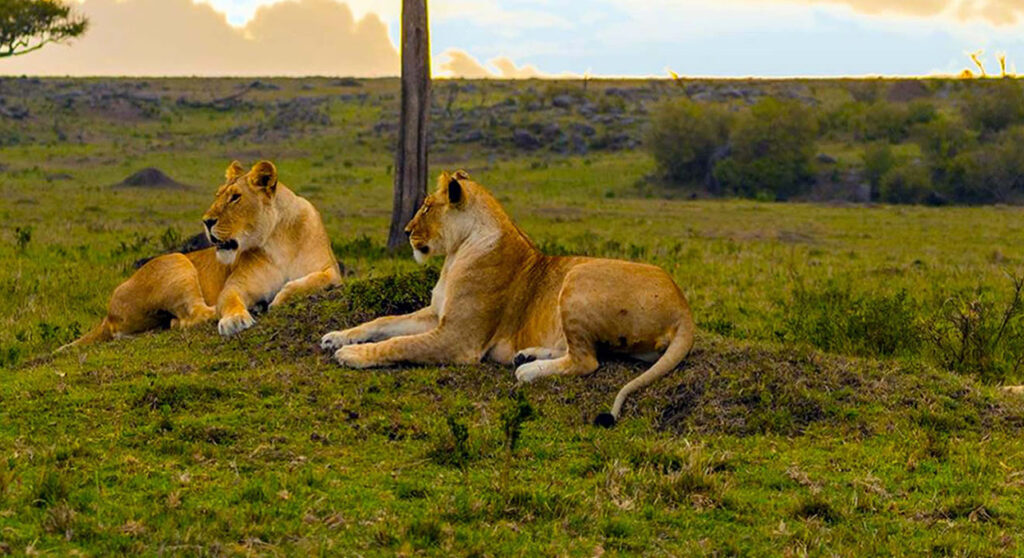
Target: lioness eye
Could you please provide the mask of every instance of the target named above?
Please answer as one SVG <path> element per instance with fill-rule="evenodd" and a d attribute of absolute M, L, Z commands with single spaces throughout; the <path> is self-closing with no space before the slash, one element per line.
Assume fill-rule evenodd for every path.
<path fill-rule="evenodd" d="M 430 209 L 430 207 L 428 206 L 424 206 L 423 213 L 424 215 L 428 213 Z"/>
<path fill-rule="evenodd" d="M 241 194 L 238 193 L 234 193 L 230 198 L 229 202 L 232 203 L 237 201 L 241 198 Z"/>

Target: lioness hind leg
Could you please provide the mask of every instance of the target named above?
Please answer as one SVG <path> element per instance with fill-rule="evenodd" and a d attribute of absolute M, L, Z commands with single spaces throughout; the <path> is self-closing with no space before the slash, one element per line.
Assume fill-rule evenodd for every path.
<path fill-rule="evenodd" d="M 211 320 L 215 318 L 217 313 L 215 308 L 208 305 L 201 299 L 197 301 L 187 311 L 173 319 L 170 324 L 172 329 L 177 329 L 191 327 Z"/>
<path fill-rule="evenodd" d="M 593 352 L 586 353 L 574 352 L 570 350 L 567 354 L 558 358 L 547 360 L 537 360 L 522 365 L 517 368 L 515 374 L 517 381 L 527 383 L 540 378 L 553 375 L 584 375 L 594 372 L 598 367 L 598 362 Z"/>
<path fill-rule="evenodd" d="M 534 361 L 543 360 L 549 360 L 561 357 L 565 355 L 565 349 L 542 347 L 531 347 L 518 351 L 515 355 L 513 361 L 513 365 L 517 368 L 523 365 Z"/>

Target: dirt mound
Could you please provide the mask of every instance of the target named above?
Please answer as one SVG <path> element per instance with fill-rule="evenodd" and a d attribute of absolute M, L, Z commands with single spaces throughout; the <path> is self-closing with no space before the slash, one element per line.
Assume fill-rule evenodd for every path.
<path fill-rule="evenodd" d="M 865 437 L 897 428 L 925 431 L 939 435 L 1000 430 L 1024 431 L 1024 398 L 1007 396 L 978 384 L 975 380 L 917 362 L 860 359 L 761 342 L 746 342 L 700 333 L 696 348 L 680 368 L 628 400 L 624 412 L 628 416 L 649 415 L 660 429 L 683 435 L 771 435 L 796 436 L 822 428 L 837 429 L 853 437 Z M 255 342 L 268 353 L 287 360 L 313 357 L 329 359 L 316 345 L 323 332 L 352 326 L 377 316 L 410 312 L 427 304 L 438 272 L 427 268 L 414 272 L 351 282 L 298 301 L 269 314 L 255 335 L 267 335 Z M 647 368 L 642 362 L 604 359 L 598 372 L 582 378 L 562 378 L 528 387 L 530 400 L 568 405 L 579 414 L 581 424 L 589 424 L 598 413 L 604 412 L 621 385 Z M 503 396 L 515 387 L 511 367 L 485 363 L 470 370 L 459 367 L 441 367 L 437 383 L 482 400 Z"/>
<path fill-rule="evenodd" d="M 119 183 L 112 186 L 116 188 L 148 188 L 171 189 L 186 189 L 190 187 L 174 180 L 158 169 L 153 167 L 149 167 L 136 172 Z"/>
<path fill-rule="evenodd" d="M 938 433 L 969 432 L 1024 428 L 1024 405 L 979 386 L 974 380 L 916 362 L 891 361 L 851 358 L 793 347 L 738 342 L 721 338 L 706 338 L 679 371 L 659 417 L 660 427 L 680 433 L 745 435 L 770 434 L 794 436 L 819 426 L 839 427 L 852 435 L 867 436 L 896 427 L 920 428 Z"/>

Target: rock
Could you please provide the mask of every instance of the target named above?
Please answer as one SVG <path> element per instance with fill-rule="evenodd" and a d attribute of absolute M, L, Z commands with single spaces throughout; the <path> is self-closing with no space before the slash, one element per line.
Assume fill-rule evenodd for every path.
<path fill-rule="evenodd" d="M 186 189 L 189 187 L 174 180 L 158 169 L 152 167 L 148 167 L 137 172 L 128 177 L 118 184 L 112 186 L 116 188 L 148 188 L 171 189 Z"/>
<path fill-rule="evenodd" d="M 513 134 L 513 144 L 520 149 L 531 150 L 538 148 L 541 144 L 537 137 L 535 136 L 527 130 L 523 129 L 516 129 Z"/>
<path fill-rule="evenodd" d="M 891 85 L 887 95 L 887 100 L 891 102 L 903 103 L 920 98 L 930 96 L 931 92 L 926 84 L 919 80 L 907 79 L 897 81 Z"/>
<path fill-rule="evenodd" d="M 254 90 L 266 90 L 270 91 L 275 90 L 279 90 L 280 86 L 276 85 L 276 84 L 263 82 L 259 80 L 254 80 L 256 81 L 251 82 L 247 87 Z"/>
<path fill-rule="evenodd" d="M 345 87 L 360 87 L 363 85 L 361 81 L 353 77 L 344 77 L 335 80 L 330 84 L 334 86 Z"/>
<path fill-rule="evenodd" d="M 562 133 L 560 126 L 556 123 L 552 122 L 542 127 L 541 133 L 546 140 L 551 140 L 561 135 Z"/>
<path fill-rule="evenodd" d="M 853 201 L 859 203 L 871 203 L 871 195 L 872 189 L 870 183 L 861 183 L 856 187 L 853 198 Z"/>
<path fill-rule="evenodd" d="M 596 129 L 588 124 L 579 122 L 573 122 L 570 126 L 571 131 L 580 135 L 584 137 L 590 137 L 596 135 Z"/>
<path fill-rule="evenodd" d="M 482 131 L 478 130 L 471 130 L 466 133 L 460 137 L 458 141 L 462 143 L 470 143 L 479 142 L 484 139 L 484 135 Z"/>
<path fill-rule="evenodd" d="M 819 153 L 816 158 L 820 162 L 826 164 L 834 164 L 838 161 L 835 158 L 825 153 Z"/>
<path fill-rule="evenodd" d="M 571 96 L 566 94 L 562 94 L 557 96 L 552 99 L 552 105 L 557 108 L 568 109 L 572 107 L 574 100 Z"/>

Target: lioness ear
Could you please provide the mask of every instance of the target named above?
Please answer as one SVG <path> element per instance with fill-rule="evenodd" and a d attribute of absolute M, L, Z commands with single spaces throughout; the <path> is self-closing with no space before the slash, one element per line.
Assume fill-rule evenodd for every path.
<path fill-rule="evenodd" d="M 447 191 L 449 203 L 454 206 L 459 207 L 463 204 L 465 197 L 463 188 L 456 177 L 451 179 L 447 187 Z"/>
<path fill-rule="evenodd" d="M 467 171 L 463 169 L 460 169 L 455 171 L 455 172 L 452 176 L 457 179 L 462 180 L 469 180 L 470 176 Z"/>
<path fill-rule="evenodd" d="M 240 176 L 245 173 L 244 168 L 238 160 L 234 160 L 228 167 L 225 172 L 225 177 L 228 183 L 232 182 Z"/>
<path fill-rule="evenodd" d="M 271 195 L 274 193 L 278 182 L 278 177 L 276 168 L 270 161 L 259 161 L 250 171 L 248 181 L 251 186 L 262 190 Z"/>

